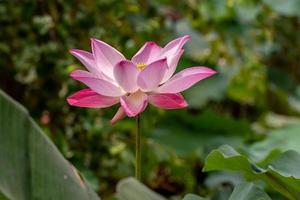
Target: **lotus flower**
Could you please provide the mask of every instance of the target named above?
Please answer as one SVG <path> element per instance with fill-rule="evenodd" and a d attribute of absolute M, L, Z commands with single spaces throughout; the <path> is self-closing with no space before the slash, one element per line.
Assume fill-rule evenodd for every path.
<path fill-rule="evenodd" d="M 70 50 L 71 54 L 81 61 L 88 71 L 78 70 L 71 72 L 70 76 L 75 79 L 85 84 L 88 88 L 79 91 L 67 98 L 68 103 L 73 106 L 97 108 L 102 108 L 109 107 L 120 102 L 120 107 L 111 121 L 112 125 L 126 116 L 133 117 L 143 112 L 149 103 L 156 107 L 164 109 L 178 109 L 187 107 L 188 104 L 180 93 L 193 85 L 199 81 L 211 76 L 217 72 L 207 67 L 191 67 L 183 70 L 173 76 L 179 59 L 184 51 L 183 46 L 191 37 L 186 35 L 170 42 L 163 48 L 159 46 L 154 42 L 146 42 L 142 48 L 133 56 L 131 60 L 127 60 L 119 51 L 102 41 L 95 39 L 91 39 L 92 53 L 77 49 Z"/>

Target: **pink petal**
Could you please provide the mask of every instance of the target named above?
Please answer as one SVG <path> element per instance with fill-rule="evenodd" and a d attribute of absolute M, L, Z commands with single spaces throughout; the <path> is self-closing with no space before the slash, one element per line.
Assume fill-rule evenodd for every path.
<path fill-rule="evenodd" d="M 102 74 L 100 69 L 97 68 L 95 63 L 94 60 L 93 54 L 89 53 L 89 52 L 77 49 L 73 49 L 69 52 L 74 56 L 79 60 L 80 60 L 83 65 L 92 73 L 97 74 Z"/>
<path fill-rule="evenodd" d="M 160 108 L 167 109 L 178 109 L 187 107 L 188 105 L 184 98 L 183 97 L 180 93 L 174 94 L 160 93 L 162 94 L 152 94 L 148 96 L 148 101 L 153 105 Z"/>
<path fill-rule="evenodd" d="M 110 82 L 103 79 L 98 78 L 89 72 L 80 70 L 75 70 L 69 75 L 76 80 L 80 81 L 86 85 L 94 91 L 101 95 L 115 97 L 122 96 L 124 93 L 119 87 Z"/>
<path fill-rule="evenodd" d="M 114 68 L 114 77 L 119 86 L 123 88 L 126 92 L 132 93 L 138 90 L 137 81 L 138 74 L 139 72 L 135 64 L 134 64 L 130 61 L 125 60 L 116 64 L 116 65 Z"/>
<path fill-rule="evenodd" d="M 73 77 L 82 76 L 86 77 L 90 77 L 99 78 L 110 82 L 114 82 L 115 81 L 111 79 L 105 75 L 101 73 L 99 73 L 97 74 L 82 70 L 75 70 L 71 72 L 70 76 Z"/>
<path fill-rule="evenodd" d="M 113 118 L 112 118 L 110 122 L 111 122 L 111 125 L 113 125 L 117 122 L 125 117 L 126 117 L 126 113 L 125 113 L 123 108 L 121 107 L 119 107 L 118 111 L 116 113 Z"/>
<path fill-rule="evenodd" d="M 81 107 L 98 108 L 103 108 L 111 106 L 119 102 L 119 98 L 104 96 L 97 93 L 88 88 L 79 91 L 72 95 L 67 98 L 68 103 L 73 106 Z"/>
<path fill-rule="evenodd" d="M 160 58 L 164 57 L 168 57 L 173 55 L 175 54 L 182 49 L 183 45 L 190 39 L 190 37 L 189 35 L 185 35 L 185 36 L 178 38 L 174 40 L 173 40 L 166 45 L 162 50 L 160 54 Z"/>
<path fill-rule="evenodd" d="M 144 64 L 148 64 L 154 61 L 154 60 L 159 54 L 162 48 L 159 46 L 154 42 L 148 42 L 143 45 L 143 46 L 132 58 L 132 62 L 134 62 L 136 64 L 140 64 L 140 63 Z"/>
<path fill-rule="evenodd" d="M 132 94 L 131 94 L 128 96 L 122 96 L 120 99 L 121 106 L 122 106 L 127 116 L 132 117 L 133 117 L 144 111 L 148 103 L 146 94 L 140 91 L 137 92 Z"/>
<path fill-rule="evenodd" d="M 178 93 L 187 89 L 199 81 L 215 74 L 217 72 L 207 67 L 192 67 L 183 70 L 174 76 L 168 81 L 157 89 L 157 92 L 162 93 Z"/>
<path fill-rule="evenodd" d="M 94 74 L 90 72 L 82 70 L 75 70 L 71 72 L 70 75 L 70 76 L 76 80 L 77 80 L 76 77 L 91 77 L 96 78 L 98 77 Z"/>
<path fill-rule="evenodd" d="M 116 64 L 122 60 L 125 60 L 125 58 L 119 51 L 107 44 L 99 40 L 95 39 L 91 39 L 92 50 L 93 54 L 96 64 L 101 70 L 101 71 L 109 77 L 113 78 L 113 68 Z"/>
<path fill-rule="evenodd" d="M 158 60 L 150 64 L 143 69 L 138 76 L 137 84 L 144 92 L 152 91 L 158 87 L 168 67 L 167 64 L 167 60 L 165 59 L 160 59 L 162 60 Z"/>
<path fill-rule="evenodd" d="M 178 63 L 180 58 L 184 51 L 184 49 L 181 49 L 181 50 L 171 56 L 170 55 L 167 59 L 169 68 L 168 66 L 168 68 L 161 82 L 162 83 L 167 82 L 165 81 L 169 80 L 176 70 L 177 66 Z"/>

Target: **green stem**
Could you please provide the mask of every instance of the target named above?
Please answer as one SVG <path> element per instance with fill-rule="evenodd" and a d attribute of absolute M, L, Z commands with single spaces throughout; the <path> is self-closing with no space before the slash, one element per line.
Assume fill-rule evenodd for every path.
<path fill-rule="evenodd" d="M 137 128 L 136 133 L 135 150 L 136 157 L 135 170 L 135 176 L 137 180 L 141 180 L 141 128 L 140 119 L 140 115 L 137 115 L 136 118 L 136 124 Z"/>

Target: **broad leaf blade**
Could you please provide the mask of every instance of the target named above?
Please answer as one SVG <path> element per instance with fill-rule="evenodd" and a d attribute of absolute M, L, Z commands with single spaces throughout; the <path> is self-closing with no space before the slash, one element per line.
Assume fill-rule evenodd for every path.
<path fill-rule="evenodd" d="M 230 200 L 255 200 L 271 200 L 271 198 L 264 192 L 258 188 L 252 183 L 244 183 L 237 185 L 234 189 L 234 190 L 229 199 Z"/>
<path fill-rule="evenodd" d="M 264 161 L 264 159 L 277 151 L 277 153 L 283 152 L 289 150 L 294 150 L 300 153 L 300 144 L 299 146 L 300 140 L 300 124 L 296 124 L 290 125 L 279 129 L 270 131 L 267 135 L 266 139 L 263 140 L 259 142 L 257 142 L 250 146 L 250 148 L 249 152 L 251 155 L 251 159 L 255 161 L 255 162 L 259 162 Z"/>
<path fill-rule="evenodd" d="M 263 180 L 272 187 L 279 192 L 290 199 L 299 199 L 300 189 L 300 185 L 299 172 L 295 169 L 300 168 L 300 154 L 294 151 L 288 151 L 282 154 L 277 158 L 270 163 L 266 169 L 261 168 L 252 162 L 246 157 L 242 155 L 235 151 L 232 147 L 228 146 L 223 146 L 218 149 L 211 152 L 206 159 L 206 163 L 204 167 L 204 171 L 221 170 L 230 170 L 239 171 L 249 180 Z"/>
<path fill-rule="evenodd" d="M 142 200 L 140 199 L 147 200 L 166 200 L 165 198 L 151 190 L 137 180 L 131 177 L 124 179 L 118 183 L 117 188 L 117 196 L 119 200 Z"/>
<path fill-rule="evenodd" d="M 205 199 L 199 196 L 192 194 L 187 194 L 184 198 L 183 200 L 205 200 Z"/>
<path fill-rule="evenodd" d="M 297 0 L 287 0 L 283 1 L 279 0 L 263 0 L 263 2 L 269 6 L 274 10 L 280 14 L 286 15 L 289 16 L 300 16 L 299 11 L 300 6 L 300 2 Z"/>
<path fill-rule="evenodd" d="M 24 200 L 39 199 L 48 200 L 52 199 L 93 200 L 98 200 L 99 198 L 96 194 L 80 176 L 76 169 L 62 156 L 55 146 L 30 117 L 24 108 L 1 91 L 0 92 L 0 190 L 7 198 L 12 199 Z"/>
<path fill-rule="evenodd" d="M 8 200 L 4 195 L 0 192 L 0 200 Z"/>

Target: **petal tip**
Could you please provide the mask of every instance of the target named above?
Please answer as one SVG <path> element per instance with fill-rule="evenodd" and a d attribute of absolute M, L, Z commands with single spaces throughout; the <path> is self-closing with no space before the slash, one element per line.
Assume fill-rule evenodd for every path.
<path fill-rule="evenodd" d="M 157 44 L 153 41 L 148 41 L 147 44 L 148 45 L 152 46 Z"/>
<path fill-rule="evenodd" d="M 185 35 L 181 37 L 180 38 L 182 43 L 183 41 L 183 44 L 190 40 L 191 38 L 191 36 L 189 35 Z"/>
<path fill-rule="evenodd" d="M 76 52 L 76 49 L 69 49 L 69 52 L 72 54 Z"/>
<path fill-rule="evenodd" d="M 97 41 L 99 39 L 92 37 L 90 39 L 91 42 Z"/>
<path fill-rule="evenodd" d="M 74 70 L 70 72 L 69 75 L 71 78 L 75 79 L 76 77 L 76 71 L 78 70 Z"/>
<path fill-rule="evenodd" d="M 66 102 L 67 101 L 69 105 L 73 106 L 76 105 L 77 101 L 78 100 L 73 99 L 72 96 L 70 96 L 66 98 Z"/>
<path fill-rule="evenodd" d="M 94 37 L 90 38 L 92 49 L 94 45 L 95 47 L 96 43 L 100 43 L 103 41 L 96 39 L 98 38 L 92 38 Z"/>
<path fill-rule="evenodd" d="M 97 39 L 95 38 L 90 38 L 91 46 L 95 45 L 95 43 Z"/>
<path fill-rule="evenodd" d="M 188 33 L 187 35 L 184 35 L 183 38 L 188 39 L 192 38 L 191 37 Z"/>
<path fill-rule="evenodd" d="M 76 55 L 80 54 L 80 52 L 81 50 L 73 48 L 74 49 L 69 49 L 69 53 L 75 56 L 76 58 Z"/>
<path fill-rule="evenodd" d="M 184 100 L 181 104 L 180 107 L 183 108 L 184 108 L 188 107 L 188 103 Z"/>
<path fill-rule="evenodd" d="M 117 121 L 118 120 L 111 119 L 110 121 L 110 125 L 115 125 Z"/>
<path fill-rule="evenodd" d="M 209 69 L 208 72 L 209 73 L 212 75 L 219 73 L 217 71 L 210 68 L 207 69 Z"/>
<path fill-rule="evenodd" d="M 74 78 L 74 72 L 76 71 L 71 71 L 69 74 L 70 77 L 73 78 Z"/>
<path fill-rule="evenodd" d="M 124 118 L 126 115 L 123 108 L 121 107 L 120 106 L 118 110 L 112 119 L 110 120 L 110 124 L 113 125 L 117 123 L 115 122 L 117 122 Z"/>
<path fill-rule="evenodd" d="M 212 69 L 209 67 L 203 66 L 199 66 L 201 67 L 196 67 L 194 68 L 199 68 L 202 72 L 206 74 L 213 75 L 219 73 L 217 71 Z"/>
<path fill-rule="evenodd" d="M 96 42 L 99 46 L 99 44 L 102 45 L 110 46 L 110 45 L 99 39 L 92 37 L 90 39 L 92 46 L 95 45 L 96 45 Z"/>

